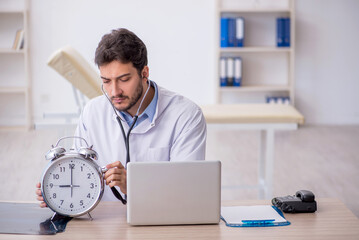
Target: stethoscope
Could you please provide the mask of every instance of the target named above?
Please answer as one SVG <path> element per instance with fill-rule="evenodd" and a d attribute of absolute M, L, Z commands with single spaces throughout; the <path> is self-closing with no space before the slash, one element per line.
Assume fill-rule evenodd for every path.
<path fill-rule="evenodd" d="M 101 89 L 111 105 L 116 115 L 116 119 L 121 128 L 121 131 L 124 139 L 126 150 L 126 161 L 125 168 L 127 168 L 127 165 L 130 161 L 129 140 L 130 134 L 136 123 L 138 119 L 138 115 L 144 100 L 146 97 L 149 90 L 151 86 L 151 80 L 147 78 L 148 82 L 148 86 L 146 91 L 141 101 L 136 113 L 133 117 L 133 121 L 126 134 L 123 127 L 122 121 L 125 121 L 119 116 L 118 112 L 112 103 L 109 97 L 105 91 L 104 92 L 103 84 L 101 85 Z M 127 203 L 126 199 L 124 199 L 115 187 L 111 187 L 111 189 L 116 198 L 118 198 L 123 204 Z"/>

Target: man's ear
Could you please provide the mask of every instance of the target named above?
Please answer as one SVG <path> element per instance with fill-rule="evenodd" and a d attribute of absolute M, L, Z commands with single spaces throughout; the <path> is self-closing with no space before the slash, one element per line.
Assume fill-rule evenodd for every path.
<path fill-rule="evenodd" d="M 141 77 L 147 80 L 145 81 L 147 81 L 148 76 L 149 78 L 149 70 L 148 66 L 145 66 L 142 71 L 142 75 L 141 73 L 142 76 Z"/>

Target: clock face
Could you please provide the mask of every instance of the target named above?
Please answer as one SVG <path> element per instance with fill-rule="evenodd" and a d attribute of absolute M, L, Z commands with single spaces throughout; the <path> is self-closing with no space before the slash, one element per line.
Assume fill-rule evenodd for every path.
<path fill-rule="evenodd" d="M 77 156 L 64 156 L 52 162 L 45 171 L 42 178 L 42 194 L 47 205 L 54 211 L 66 216 L 79 216 L 92 210 L 101 199 L 103 192 L 103 178 L 97 165 L 90 160 L 87 160 Z"/>

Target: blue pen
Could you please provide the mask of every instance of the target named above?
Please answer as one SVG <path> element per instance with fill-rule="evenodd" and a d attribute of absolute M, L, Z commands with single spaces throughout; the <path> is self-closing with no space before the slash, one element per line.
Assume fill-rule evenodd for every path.
<path fill-rule="evenodd" d="M 252 227 L 259 226 L 265 226 L 272 225 L 275 220 L 276 219 L 269 219 L 265 220 L 242 220 L 243 226 L 254 226 Z"/>

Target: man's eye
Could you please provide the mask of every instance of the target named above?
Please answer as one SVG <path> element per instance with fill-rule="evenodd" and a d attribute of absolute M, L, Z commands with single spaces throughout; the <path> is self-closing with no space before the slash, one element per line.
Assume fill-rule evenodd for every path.
<path fill-rule="evenodd" d="M 121 79 L 121 82 L 126 82 L 130 80 L 130 78 L 125 78 Z"/>

